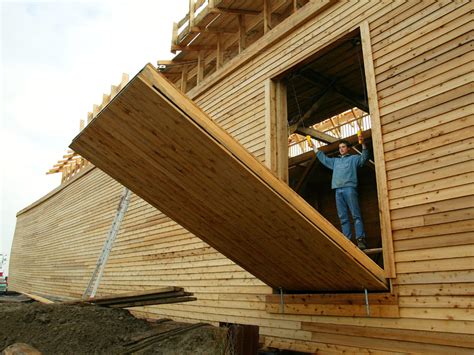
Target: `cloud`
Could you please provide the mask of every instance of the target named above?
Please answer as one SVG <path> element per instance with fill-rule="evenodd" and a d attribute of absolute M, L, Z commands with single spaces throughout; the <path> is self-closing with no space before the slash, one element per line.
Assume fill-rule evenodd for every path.
<path fill-rule="evenodd" d="M 45 175 L 46 171 L 65 153 L 67 146 L 78 132 L 80 119 L 85 119 L 94 104 L 101 104 L 102 94 L 110 92 L 110 85 L 120 83 L 122 73 L 135 74 L 148 62 L 155 64 L 157 59 L 171 59 L 170 46 L 172 23 L 181 19 L 187 12 L 188 0 L 168 2 L 151 0 L 119 1 L 4 1 L 0 1 L 1 43 L 1 84 L 0 159 L 2 172 L 0 176 L 0 253 L 9 253 L 17 212 L 59 185 L 60 175 Z"/>

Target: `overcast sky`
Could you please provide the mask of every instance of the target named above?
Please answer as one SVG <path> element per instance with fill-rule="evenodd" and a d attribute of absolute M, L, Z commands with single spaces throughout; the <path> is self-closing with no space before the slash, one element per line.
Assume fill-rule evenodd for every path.
<path fill-rule="evenodd" d="M 60 174 L 44 175 L 66 152 L 68 145 L 78 132 L 80 119 L 85 119 L 93 104 L 101 104 L 102 94 L 110 92 L 110 85 L 120 83 L 122 73 L 128 73 L 132 78 L 148 61 L 155 65 L 158 59 L 171 59 L 170 47 L 172 23 L 181 19 L 187 12 L 188 0 L 126 0 L 78 1 L 68 0 L 46 1 L 12 1 L 0 0 L 1 26 L 0 78 L 1 82 L 0 95 L 0 161 L 1 165 L 0 190 L 0 253 L 9 255 L 14 232 L 17 212 L 46 194 L 60 184 Z"/>

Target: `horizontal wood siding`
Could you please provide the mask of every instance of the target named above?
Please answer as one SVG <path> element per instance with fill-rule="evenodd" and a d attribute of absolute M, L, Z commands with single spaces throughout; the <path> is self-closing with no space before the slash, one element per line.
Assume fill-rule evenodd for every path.
<path fill-rule="evenodd" d="M 379 101 L 388 183 L 397 277 L 394 281 L 395 289 L 399 294 L 400 316 L 415 322 L 423 320 L 450 320 L 450 324 L 474 321 L 474 313 L 472 309 L 474 250 L 474 226 L 472 222 L 474 211 L 474 164 L 472 159 L 473 119 L 472 22 L 472 3 L 447 1 L 427 2 L 423 1 L 413 6 L 413 15 L 408 17 L 403 13 L 393 19 L 389 36 L 371 24 L 374 63 Z"/>
<path fill-rule="evenodd" d="M 265 312 L 265 295 L 271 293 L 271 289 L 143 201 L 133 196 L 99 288 L 99 295 L 171 285 L 184 287 L 199 299 L 194 302 L 137 308 L 134 312 L 143 317 L 169 317 L 185 321 L 227 322 L 259 325 L 267 345 L 309 352 L 425 351 L 430 352 L 468 352 L 474 323 L 471 298 L 474 293 L 473 257 L 473 194 L 472 65 L 472 3 L 465 1 L 340 1 L 274 44 L 237 70 L 218 80 L 211 88 L 193 99 L 260 160 L 265 160 L 265 81 L 306 58 L 335 38 L 356 28 L 364 21 L 369 21 L 380 110 L 397 275 L 393 287 L 399 298 L 400 319 L 272 314 Z M 12 288 L 36 293 L 78 296 L 83 292 L 113 218 L 122 188 L 96 168 L 49 199 L 18 216 L 10 267 Z M 377 327 L 377 335 L 351 333 L 360 327 Z M 334 329 L 334 325 L 348 326 L 345 331 Z M 412 329 L 413 336 L 403 333 Z"/>

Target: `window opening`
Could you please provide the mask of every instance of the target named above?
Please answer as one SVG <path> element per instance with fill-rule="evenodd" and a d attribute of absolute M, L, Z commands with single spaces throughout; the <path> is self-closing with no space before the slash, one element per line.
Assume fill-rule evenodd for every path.
<path fill-rule="evenodd" d="M 336 207 L 335 192 L 331 188 L 332 171 L 321 164 L 306 140 L 307 134 L 316 140 L 316 144 L 328 157 L 339 156 L 338 145 L 340 139 L 346 139 L 353 145 L 350 154 L 360 154 L 362 149 L 358 141 L 358 131 L 362 131 L 369 154 L 369 160 L 363 167 L 358 169 L 358 184 L 359 202 L 368 243 L 366 252 L 379 266 L 383 267 L 382 247 L 375 168 L 371 135 L 371 120 L 368 103 L 360 33 L 356 30 L 337 40 L 320 51 L 311 59 L 289 70 L 280 80 L 287 85 L 287 112 L 289 132 L 288 139 L 288 153 L 289 185 L 330 222 L 341 231 L 341 226 Z M 354 224 L 350 215 L 354 243 Z"/>

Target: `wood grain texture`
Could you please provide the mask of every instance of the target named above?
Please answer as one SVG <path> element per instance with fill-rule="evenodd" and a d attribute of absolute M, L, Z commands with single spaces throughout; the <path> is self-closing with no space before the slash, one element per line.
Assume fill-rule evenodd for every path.
<path fill-rule="evenodd" d="M 150 66 L 146 66 L 129 84 L 107 108 L 72 142 L 71 147 L 133 191 L 244 268 L 271 286 L 291 290 L 382 290 L 386 288 L 381 269 L 343 237 L 341 233 L 310 207 L 285 184 L 277 179 L 230 136 L 211 121 L 201 110 L 174 88 Z M 315 273 L 310 270 L 317 268 L 325 272 Z M 114 156 L 120 156 L 119 162 Z"/>
<path fill-rule="evenodd" d="M 334 40 L 368 22 L 372 47 L 377 94 L 383 99 L 380 118 L 382 141 L 389 155 L 384 155 L 387 179 L 387 201 L 394 195 L 390 212 L 395 257 L 400 271 L 392 281 L 394 293 L 398 295 L 400 318 L 373 318 L 345 316 L 273 314 L 265 311 L 265 298 L 272 289 L 146 202 L 134 195 L 106 269 L 99 293 L 105 295 L 123 292 L 124 288 L 138 291 L 173 284 L 193 292 L 199 300 L 183 304 L 139 307 L 133 312 L 139 316 L 153 319 L 167 317 L 188 322 L 226 322 L 259 325 L 264 345 L 309 352 L 389 353 L 400 352 L 456 353 L 466 349 L 472 353 L 472 297 L 474 293 L 474 273 L 471 256 L 455 257 L 457 252 L 465 253 L 474 243 L 474 225 L 472 221 L 473 191 L 472 184 L 464 184 L 461 191 L 448 180 L 472 171 L 473 147 L 472 127 L 460 124 L 459 129 L 450 131 L 473 102 L 473 83 L 462 80 L 473 73 L 462 66 L 472 58 L 472 20 L 473 1 L 462 0 L 437 2 L 433 0 L 391 1 L 337 1 L 323 13 L 315 16 L 272 43 L 264 50 L 252 52 L 241 61 L 223 62 L 222 72 L 206 76 L 200 87 L 188 92 L 211 118 L 226 130 L 260 161 L 265 161 L 265 113 L 265 83 L 310 57 Z M 123 187 L 96 167 L 18 214 L 10 266 L 10 284 L 13 289 L 45 295 L 80 297 L 94 267 Z M 439 182 L 439 188 L 430 192 L 429 201 L 421 198 L 430 184 Z M 301 329 L 302 322 L 319 324 L 314 331 Z M 194 150 L 181 142 L 174 142 L 177 149 Z M 451 73 L 460 75 L 445 82 L 441 80 Z M 439 136 L 431 138 L 429 132 L 434 128 Z M 365 331 L 359 337 L 350 332 Z M 440 191 L 442 198 L 436 198 L 435 191 Z M 234 67 L 226 73 L 226 64 Z"/>

